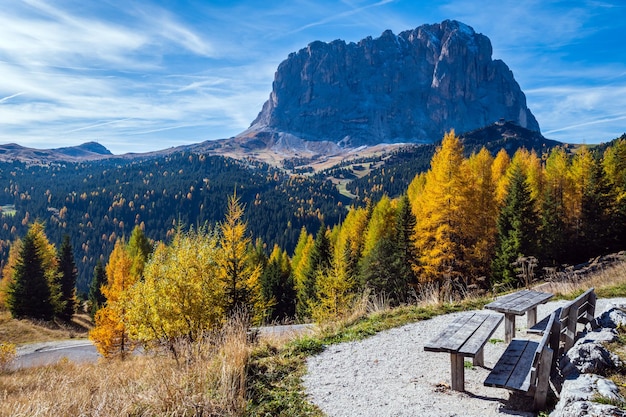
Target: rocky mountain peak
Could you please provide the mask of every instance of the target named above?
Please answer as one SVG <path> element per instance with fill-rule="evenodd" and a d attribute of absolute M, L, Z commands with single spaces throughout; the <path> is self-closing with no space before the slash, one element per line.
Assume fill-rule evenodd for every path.
<path fill-rule="evenodd" d="M 240 136 L 270 135 L 277 140 L 285 135 L 307 141 L 329 141 L 340 145 L 353 146 L 400 142 L 428 143 L 440 140 L 450 128 L 460 133 L 484 127 L 501 119 L 508 120 L 533 131 L 539 131 L 539 125 L 526 105 L 526 99 L 505 62 L 492 59 L 492 48 L 490 40 L 467 25 L 452 19 L 438 24 L 424 25 L 396 35 L 388 29 L 378 38 L 368 37 L 356 43 L 337 40 L 329 43 L 317 41 L 290 55 L 277 69 L 270 96 L 249 129 Z"/>

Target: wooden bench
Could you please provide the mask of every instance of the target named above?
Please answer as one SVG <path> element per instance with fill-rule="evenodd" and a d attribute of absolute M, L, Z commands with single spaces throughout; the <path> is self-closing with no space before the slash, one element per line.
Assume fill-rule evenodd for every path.
<path fill-rule="evenodd" d="M 505 317 L 505 342 L 509 344 L 515 335 L 515 316 L 527 314 L 527 327 L 531 327 L 535 325 L 537 320 L 537 306 L 547 302 L 554 294 L 526 289 L 500 297 L 485 306 L 485 308 L 504 313 Z"/>
<path fill-rule="evenodd" d="M 483 347 L 502 321 L 504 316 L 497 314 L 491 314 L 479 311 L 471 311 L 459 314 L 446 328 L 445 330 L 424 345 L 424 351 L 441 352 L 446 352 L 450 354 L 451 366 L 451 389 L 458 391 L 464 391 L 464 357 L 472 357 L 474 366 L 484 366 L 484 356 Z"/>
<path fill-rule="evenodd" d="M 559 342 L 560 327 L 557 318 L 560 312 L 558 309 L 549 316 L 543 336 L 539 342 L 535 341 L 516 339 L 512 340 L 484 382 L 485 386 L 497 387 L 522 392 L 534 397 L 534 410 L 544 410 L 550 382 L 550 376 L 555 364 L 555 357 Z"/>
<path fill-rule="evenodd" d="M 564 351 L 567 352 L 573 345 L 575 341 L 577 333 L 577 323 L 586 324 L 591 323 L 594 318 L 596 301 L 596 295 L 593 288 L 591 288 L 568 303 L 560 309 L 560 315 L 558 318 L 561 330 L 560 341 L 564 342 Z M 543 334 L 545 330 L 549 317 L 548 316 L 527 330 L 528 333 L 532 333 Z"/>

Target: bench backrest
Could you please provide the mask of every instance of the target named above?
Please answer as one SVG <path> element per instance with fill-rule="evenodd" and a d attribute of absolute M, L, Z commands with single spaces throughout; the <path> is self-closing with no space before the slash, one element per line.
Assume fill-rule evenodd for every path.
<path fill-rule="evenodd" d="M 535 409 L 544 409 L 546 395 L 549 388 L 551 372 L 556 368 L 556 361 L 560 338 L 560 323 L 559 319 L 562 309 L 558 309 L 551 313 L 544 333 L 535 351 L 530 377 L 530 391 L 534 394 L 535 402 Z"/>
<path fill-rule="evenodd" d="M 567 304 L 562 308 L 559 318 L 561 325 L 561 335 L 560 339 L 564 342 L 564 351 L 567 352 L 574 344 L 576 336 L 578 323 L 586 324 L 591 322 L 594 318 L 595 313 L 596 297 L 593 287 L 591 288 Z"/>

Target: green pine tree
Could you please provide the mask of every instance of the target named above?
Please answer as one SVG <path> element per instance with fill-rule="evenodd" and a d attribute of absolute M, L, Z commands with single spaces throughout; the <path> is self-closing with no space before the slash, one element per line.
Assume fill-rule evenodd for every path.
<path fill-rule="evenodd" d="M 295 301 L 296 297 L 291 269 L 287 254 L 276 247 L 272 255 L 264 269 L 261 279 L 262 293 L 264 298 L 269 306 L 266 318 L 269 322 L 281 321 L 295 316 Z"/>
<path fill-rule="evenodd" d="M 567 249 L 567 245 L 565 233 L 566 227 L 564 216 L 564 209 L 559 199 L 555 198 L 553 190 L 549 189 L 545 192 L 545 196 L 542 205 L 540 232 L 540 251 L 544 259 L 544 265 L 555 266 L 564 263 Z"/>
<path fill-rule="evenodd" d="M 77 308 L 76 291 L 76 287 L 77 271 L 70 239 L 68 235 L 64 235 L 58 259 L 58 270 L 60 278 L 60 288 L 61 298 L 64 305 L 63 310 L 59 313 L 59 317 L 65 321 L 69 321 L 75 313 Z"/>
<path fill-rule="evenodd" d="M 619 227 L 620 223 L 615 209 L 616 193 L 609 183 L 600 164 L 597 160 L 592 167 L 590 182 L 585 189 L 582 197 L 580 238 L 578 243 L 579 253 L 578 259 L 587 258 L 604 254 L 617 250 L 623 249 L 618 242 L 625 229 Z"/>
<path fill-rule="evenodd" d="M 102 286 L 107 283 L 107 278 L 105 269 L 100 259 L 98 259 L 96 266 L 95 265 L 93 276 L 89 289 L 88 299 L 90 303 L 90 314 L 93 319 L 96 313 L 106 302 L 106 297 L 102 294 L 101 290 Z"/>
<path fill-rule="evenodd" d="M 537 234 L 538 218 L 534 208 L 534 202 L 531 196 L 522 167 L 516 164 L 512 169 L 510 183 L 503 207 L 498 218 L 497 227 L 497 239 L 495 259 L 492 263 L 492 285 L 500 285 L 518 287 L 521 283 L 516 275 L 514 264 L 520 256 L 537 256 Z"/>
<path fill-rule="evenodd" d="M 304 274 L 302 286 L 300 286 L 298 294 L 298 314 L 306 317 L 310 316 L 310 306 L 317 301 L 317 278 L 320 273 L 325 273 L 330 270 L 332 263 L 332 255 L 330 239 L 327 234 L 327 228 L 322 224 L 316 235 L 310 255 L 308 267 Z"/>
<path fill-rule="evenodd" d="M 396 215 L 395 234 L 395 247 L 398 266 L 398 272 L 399 278 L 402 282 L 402 286 L 407 296 L 411 285 L 417 285 L 417 278 L 414 268 L 418 261 L 418 256 L 415 241 L 415 235 L 416 219 L 411 207 L 411 203 L 407 194 L 404 194 L 400 200 Z M 407 301 L 403 295 L 401 301 Z"/>
<path fill-rule="evenodd" d="M 27 233 L 22 241 L 22 245 L 14 271 L 13 281 L 9 285 L 7 292 L 7 304 L 13 317 L 20 318 L 26 317 L 36 319 L 49 320 L 53 319 L 54 311 L 51 299 L 51 291 L 45 273 L 40 252 L 36 245 L 33 234 Z"/>

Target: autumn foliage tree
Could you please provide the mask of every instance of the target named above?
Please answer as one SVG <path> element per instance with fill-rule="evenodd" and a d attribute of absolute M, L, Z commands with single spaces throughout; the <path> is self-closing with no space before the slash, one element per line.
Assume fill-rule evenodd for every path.
<path fill-rule="evenodd" d="M 229 197 L 225 220 L 219 225 L 220 235 L 220 248 L 217 261 L 219 269 L 218 275 L 224 286 L 224 294 L 222 302 L 225 313 L 229 316 L 240 310 L 246 310 L 258 323 L 264 315 L 267 307 L 264 303 L 261 293 L 260 279 L 262 271 L 260 265 L 253 262 L 253 250 L 251 246 L 251 238 L 247 233 L 247 225 L 243 218 L 245 209 L 236 195 Z"/>
<path fill-rule="evenodd" d="M 291 271 L 296 297 L 296 316 L 303 318 L 308 317 L 309 313 L 309 306 L 308 301 L 310 294 L 307 284 L 306 273 L 310 267 L 310 256 L 314 243 L 313 236 L 307 233 L 306 229 L 302 227 L 298 242 L 291 260 Z"/>
<path fill-rule="evenodd" d="M 185 232 L 179 229 L 169 244 L 160 243 L 145 266 L 143 280 L 137 282 L 128 290 L 125 317 L 129 334 L 133 339 L 149 345 L 158 344 L 168 346 L 173 353 L 177 354 L 177 342 L 184 339 L 189 342 L 197 341 L 204 332 L 212 330 L 225 321 L 223 306 L 224 289 L 218 277 L 219 267 L 217 262 L 219 249 L 217 233 L 213 230 L 200 229 Z"/>
<path fill-rule="evenodd" d="M 458 277 L 462 272 L 465 265 L 461 244 L 463 239 L 463 222 L 464 212 L 467 208 L 466 197 L 467 180 L 463 170 L 463 148 L 458 137 L 451 131 L 445 135 L 441 145 L 433 157 L 430 170 L 426 173 L 424 187 L 414 203 L 417 222 L 416 229 L 416 240 L 417 250 L 420 256 L 419 263 L 416 267 L 417 274 L 422 282 L 426 282 L 441 279 L 444 275 L 450 277 Z"/>
<path fill-rule="evenodd" d="M 127 292 L 135 283 L 139 281 L 140 277 L 131 273 L 133 262 L 123 239 L 118 239 L 111 254 L 106 268 L 107 282 L 102 286 L 101 290 L 106 299 L 106 304 L 95 314 L 95 326 L 90 333 L 90 338 L 94 343 L 101 354 L 106 357 L 124 357 L 136 347 L 129 337 L 126 324 Z"/>

